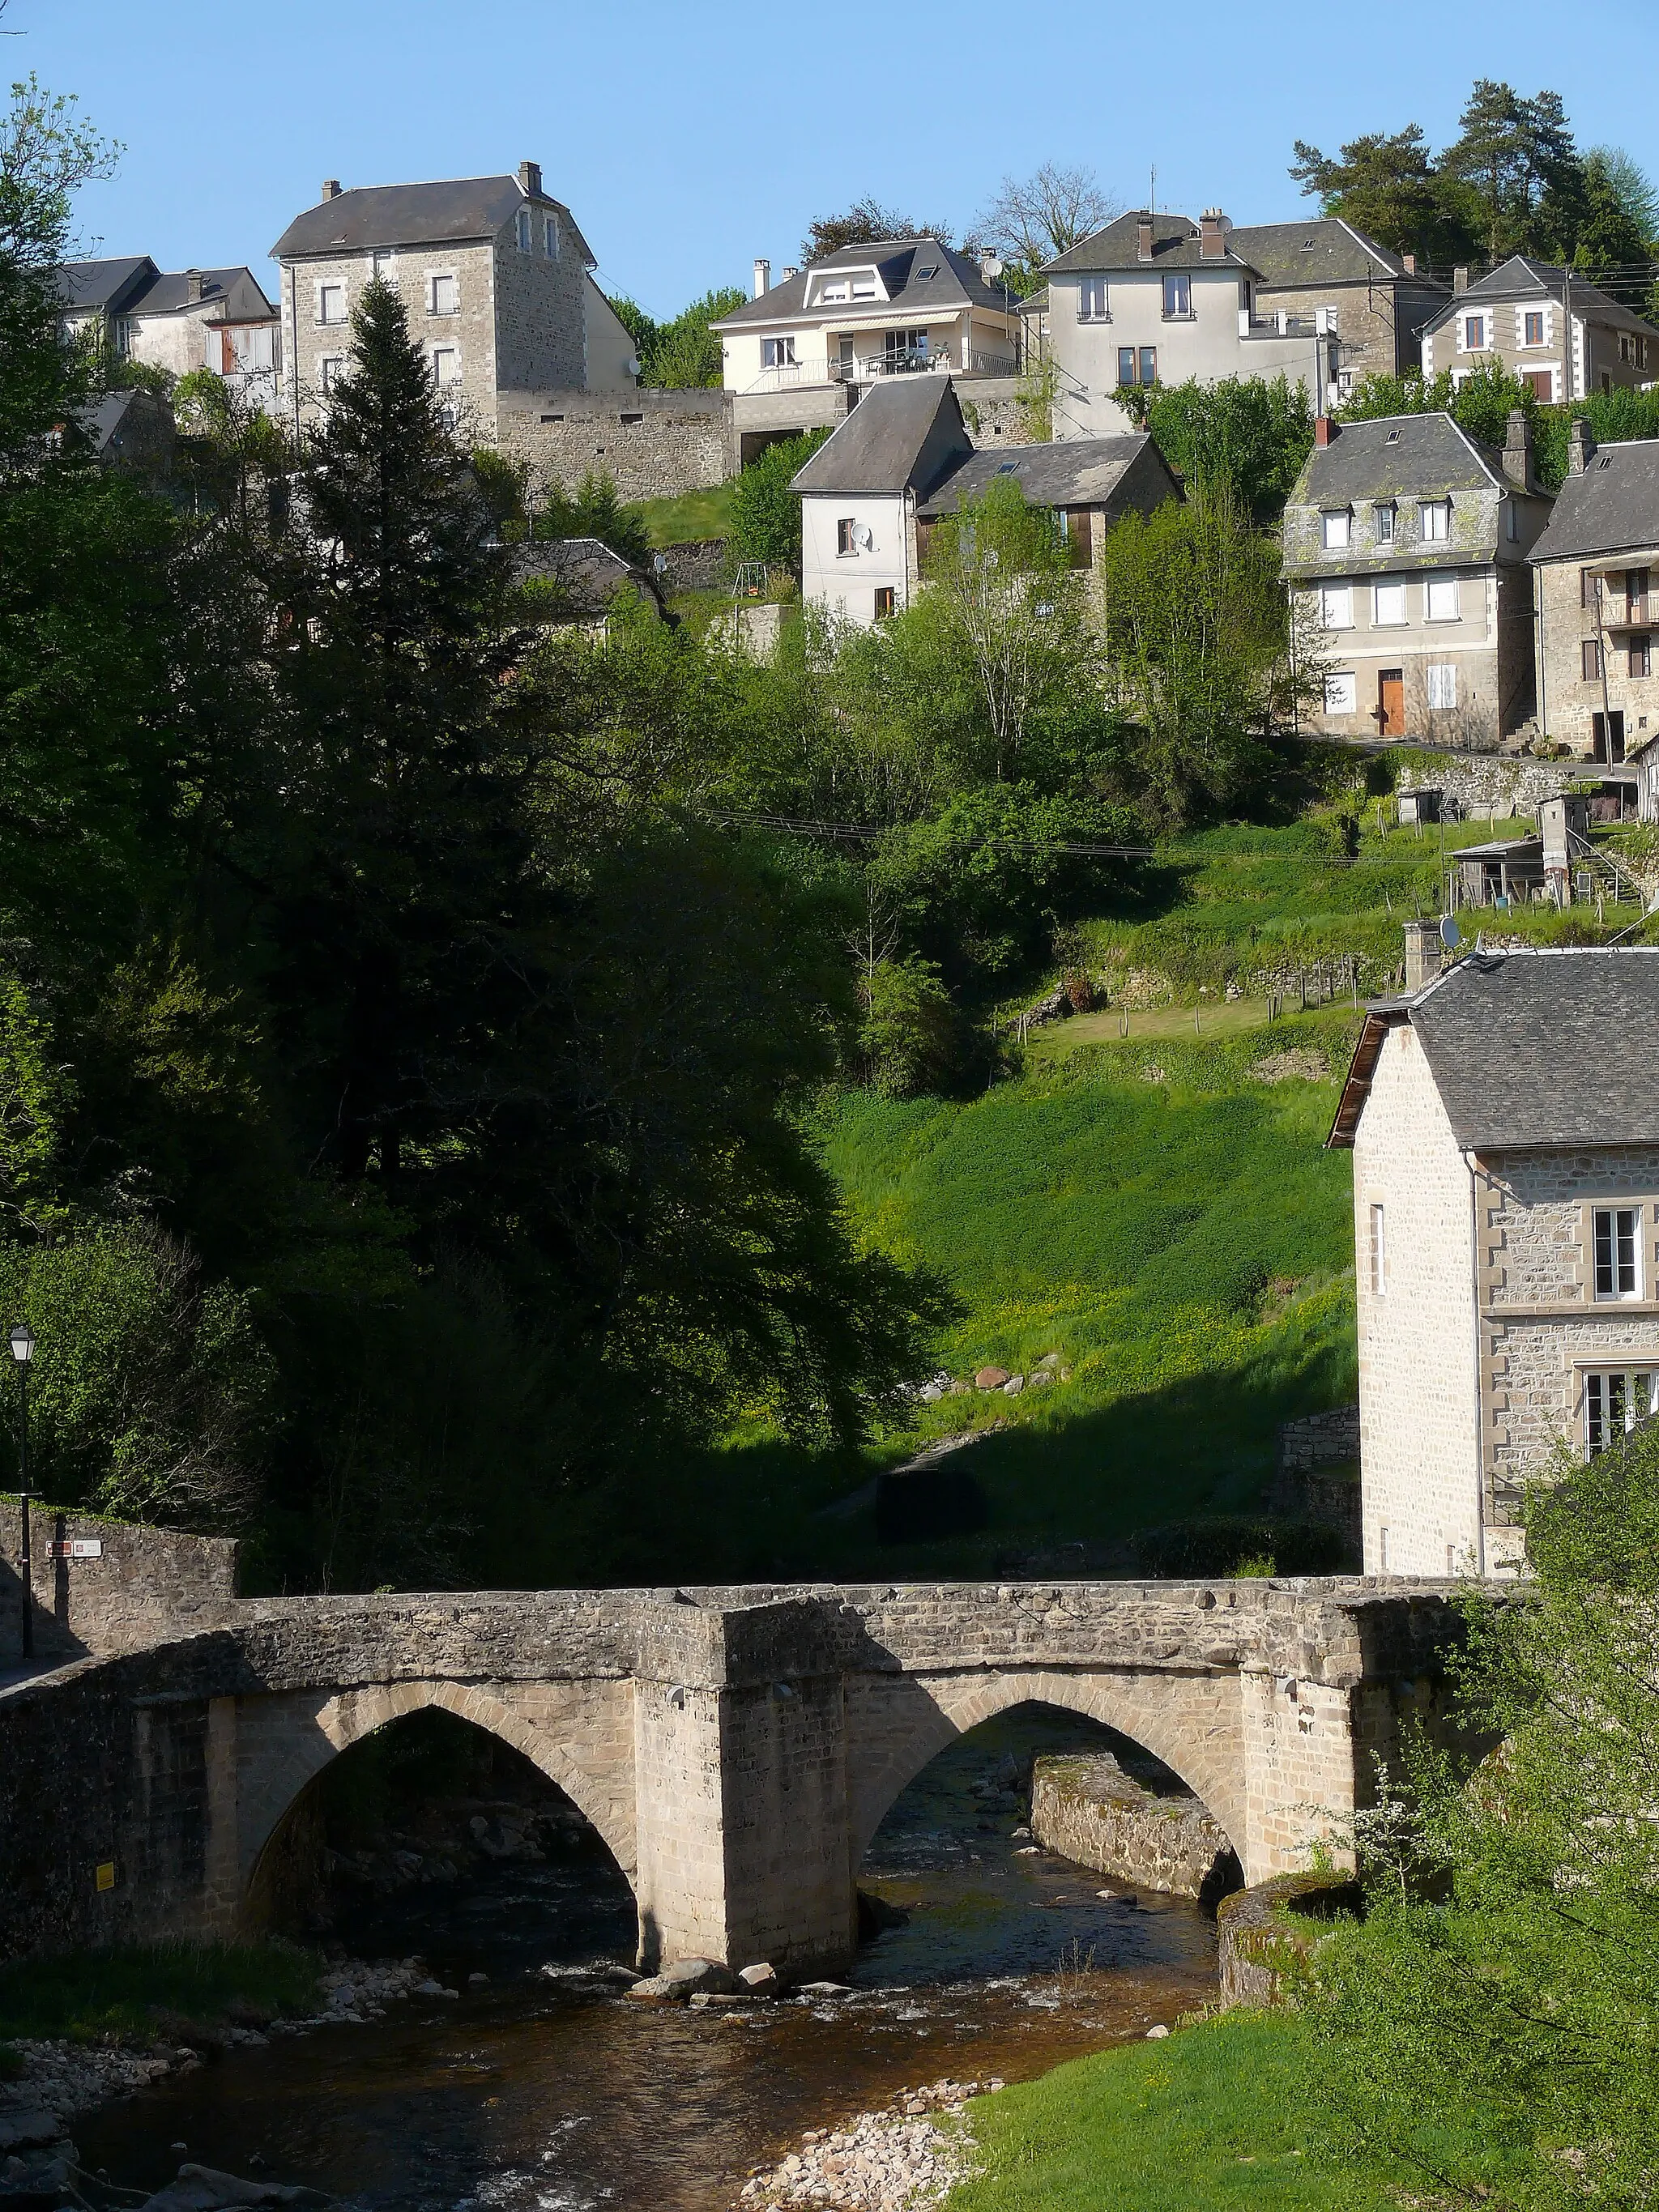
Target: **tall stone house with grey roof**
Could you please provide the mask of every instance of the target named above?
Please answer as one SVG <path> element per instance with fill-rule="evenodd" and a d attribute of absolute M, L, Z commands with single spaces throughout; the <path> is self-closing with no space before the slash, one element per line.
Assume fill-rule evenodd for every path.
<path fill-rule="evenodd" d="M 1659 625 L 1659 440 L 1634 441 L 1598 447 L 1587 420 L 1579 416 L 1571 424 L 1568 471 L 1547 528 L 1530 551 L 1535 585 L 1539 723 L 1547 737 L 1589 763 L 1639 762 L 1638 805 L 1644 819 L 1659 819 L 1659 672 L 1655 650 Z"/>
<path fill-rule="evenodd" d="M 1415 738 L 1460 749 L 1489 749 L 1533 716 L 1535 705 L 1529 554 L 1550 518 L 1551 499 L 1537 483 L 1527 416 L 1516 410 L 1504 450 L 1475 441 L 1445 413 L 1334 422 L 1319 418 L 1314 448 L 1288 500 L 1281 525 L 1285 585 L 1300 604 L 1303 633 L 1316 641 L 1325 667 L 1322 705 L 1309 714 L 1307 726 L 1323 735 Z"/>
<path fill-rule="evenodd" d="M 1335 404 L 1358 379 L 1416 364 L 1421 330 L 1445 298 L 1445 289 L 1336 218 L 1236 229 L 1222 211 L 1212 210 L 1196 224 L 1185 216 L 1139 211 L 1118 218 L 1048 264 L 1041 313 L 1060 384 L 1053 411 L 1056 438 L 1091 436 L 1122 425 L 1118 392 L 1152 385 L 1282 374 L 1305 387 L 1318 412 Z"/>
<path fill-rule="evenodd" d="M 972 380 L 1008 379 L 1019 367 L 1020 301 L 979 264 L 929 236 L 848 246 L 804 269 L 787 269 L 773 286 L 768 260 L 755 261 L 754 297 L 711 326 L 722 340 L 723 388 L 731 394 L 740 463 L 745 464 L 769 443 L 843 420 L 864 392 L 896 378 L 948 375 L 971 391 Z"/>
<path fill-rule="evenodd" d="M 1531 386 L 1542 404 L 1562 404 L 1589 393 L 1641 386 L 1659 374 L 1659 330 L 1595 287 L 1565 269 L 1516 254 L 1471 284 L 1463 269 L 1455 272 L 1453 296 L 1424 327 L 1421 342 L 1421 369 L 1425 378 L 1449 371 L 1458 381 L 1482 362 L 1495 362 Z"/>
<path fill-rule="evenodd" d="M 1659 1097 L 1643 1042 L 1659 1034 L 1659 948 L 1607 948 L 1473 954 L 1441 974 L 1435 923 L 1408 929 L 1407 994 L 1369 1007 L 1328 1141 L 1353 1152 L 1364 1570 L 1417 1576 L 1499 1572 L 1522 1557 L 1519 1508 L 1526 1483 L 1547 1476 L 1559 1452 L 1592 1457 L 1659 1406 Z"/>
<path fill-rule="evenodd" d="M 163 272 L 148 255 L 66 263 L 56 272 L 60 298 L 60 329 L 65 339 L 91 339 L 117 360 L 138 362 L 180 377 L 207 368 L 268 409 L 276 404 L 283 362 L 279 313 L 246 266 Z"/>

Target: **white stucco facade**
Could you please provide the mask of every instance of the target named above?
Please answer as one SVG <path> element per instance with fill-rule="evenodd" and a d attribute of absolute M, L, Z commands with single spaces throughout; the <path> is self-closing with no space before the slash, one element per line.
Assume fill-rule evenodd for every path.
<path fill-rule="evenodd" d="M 803 599 L 835 616 L 867 627 L 887 611 L 897 611 L 908 604 L 913 562 L 909 543 L 914 526 L 908 497 L 851 493 L 830 493 L 803 497 Z"/>

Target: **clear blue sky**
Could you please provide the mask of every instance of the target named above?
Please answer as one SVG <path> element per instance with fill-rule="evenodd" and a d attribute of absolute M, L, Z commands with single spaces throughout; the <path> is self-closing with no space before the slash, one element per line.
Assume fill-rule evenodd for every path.
<path fill-rule="evenodd" d="M 1089 0 L 899 0 L 862 9 L 779 0 L 628 0 L 495 6 L 436 0 L 9 0 L 0 61 L 79 97 L 93 121 L 126 148 L 118 179 L 83 196 L 82 231 L 106 253 L 150 252 L 165 268 L 247 263 L 267 279 L 269 246 L 330 175 L 350 185 L 504 172 L 539 158 L 549 190 L 568 203 L 599 259 L 600 282 L 664 315 L 716 283 L 747 284 L 754 255 L 792 261 L 807 221 L 872 193 L 923 220 L 968 224 L 1006 171 L 1024 174 L 1046 157 L 1089 164 L 1117 198 L 1140 204 L 1155 163 L 1159 204 L 1194 213 L 1218 204 L 1237 222 L 1293 218 L 1305 205 L 1285 171 L 1297 135 L 1329 150 L 1358 131 L 1418 122 L 1443 143 L 1476 74 L 1561 92 L 1581 143 L 1622 143 L 1650 170 L 1651 70 L 1636 64 L 1650 7 L 1639 0 L 1626 36 L 1546 0 L 1392 0 L 1389 7 L 1089 4 Z"/>

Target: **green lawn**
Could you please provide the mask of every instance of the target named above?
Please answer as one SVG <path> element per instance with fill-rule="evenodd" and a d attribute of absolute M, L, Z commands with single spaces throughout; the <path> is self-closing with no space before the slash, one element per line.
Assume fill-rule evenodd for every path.
<path fill-rule="evenodd" d="M 653 547 L 727 536 L 730 526 L 730 504 L 734 478 L 716 486 L 636 503 L 629 510 L 644 519 Z"/>
<path fill-rule="evenodd" d="M 1234 2012 L 1153 2043 L 1140 2043 L 1068 2063 L 1041 2078 L 974 2103 L 971 2125 L 984 2164 L 980 2175 L 951 2192 L 945 2212 L 1398 2212 L 1404 2175 L 1387 2176 L 1326 2144 L 1308 2087 L 1316 2060 L 1291 2014 Z"/>
<path fill-rule="evenodd" d="M 1109 1007 L 1045 1024 L 1030 1031 L 1026 1048 L 1029 1061 L 1037 1067 L 1062 1058 L 1085 1046 L 1162 1038 L 1202 1039 L 1234 1036 L 1267 1024 L 1268 1010 L 1265 1000 L 1246 1000 L 1134 1009 Z"/>

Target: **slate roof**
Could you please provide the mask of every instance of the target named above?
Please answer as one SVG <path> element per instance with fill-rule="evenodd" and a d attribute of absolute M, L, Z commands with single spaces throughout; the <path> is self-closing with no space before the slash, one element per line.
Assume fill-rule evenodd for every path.
<path fill-rule="evenodd" d="M 1535 563 L 1659 545 L 1659 439 L 1616 442 L 1596 449 L 1582 475 L 1568 474 L 1558 494 L 1550 522 L 1528 556 Z"/>
<path fill-rule="evenodd" d="M 867 314 L 893 318 L 957 313 L 968 303 L 1013 314 L 1021 306 L 1018 295 L 982 281 L 976 263 L 928 236 L 919 240 L 883 241 L 843 248 L 737 308 L 710 326 L 718 331 L 823 315 Z M 873 264 L 878 270 L 890 299 L 806 307 L 809 280 L 827 271 L 870 268 Z"/>
<path fill-rule="evenodd" d="M 872 387 L 794 477 L 792 487 L 799 494 L 850 493 L 896 495 L 910 489 L 925 499 L 950 470 L 973 453 L 950 377 L 929 373 L 896 378 Z"/>
<path fill-rule="evenodd" d="M 349 189 L 296 216 L 270 251 L 274 258 L 287 259 L 381 248 L 484 240 L 496 236 L 526 203 L 556 210 L 573 244 L 589 267 L 598 264 L 565 204 L 545 195 L 532 200 L 513 175 L 433 182 Z"/>
<path fill-rule="evenodd" d="M 1012 477 L 1030 504 L 1068 509 L 1108 507 L 1133 464 L 1149 452 L 1162 464 L 1150 434 L 1143 431 L 1091 439 L 975 452 L 917 505 L 918 517 L 930 519 L 955 509 L 963 500 L 977 497 L 993 480 L 1002 476 Z M 1176 496 L 1172 481 L 1169 495 Z"/>
<path fill-rule="evenodd" d="M 1242 227 L 1233 229 L 1230 241 L 1236 253 L 1252 266 L 1267 286 L 1277 288 L 1388 281 L 1407 275 L 1401 258 L 1369 239 L 1340 217 L 1320 217 L 1295 222 Z"/>
<path fill-rule="evenodd" d="M 1448 414 L 1440 412 L 1338 423 L 1329 445 L 1311 452 L 1287 504 L 1336 509 L 1360 500 L 1441 496 L 1455 491 L 1502 488 L 1505 483 L 1499 451 L 1472 438 Z"/>
<path fill-rule="evenodd" d="M 1445 326 L 1455 314 L 1470 305 L 1502 304 L 1531 299 L 1547 299 L 1559 304 L 1563 298 L 1564 270 L 1560 268 L 1517 253 L 1473 283 L 1425 325 L 1424 335 L 1431 335 Z M 1571 288 L 1573 309 L 1580 313 L 1593 306 L 1598 319 L 1615 327 L 1653 336 L 1656 327 L 1575 274 Z"/>
<path fill-rule="evenodd" d="M 56 273 L 60 295 L 67 307 L 73 309 L 102 309 L 108 312 L 125 294 L 155 278 L 160 273 L 151 258 L 143 255 L 74 262 L 60 265 Z"/>
<path fill-rule="evenodd" d="M 568 620 L 593 619 L 605 616 L 618 597 L 629 594 L 654 601 L 656 596 L 645 576 L 602 540 L 589 537 L 567 539 L 532 541 L 514 548 L 513 568 L 518 580 L 548 579 L 557 584 L 565 598 L 561 613 Z"/>
<path fill-rule="evenodd" d="M 1459 1146 L 1481 1154 L 1529 1147 L 1633 1146 L 1659 1144 L 1659 1085 L 1653 1082 L 1651 1040 L 1659 1033 L 1659 948 L 1603 948 L 1469 955 L 1415 996 L 1371 1009 L 1350 1073 L 1331 1141 L 1351 1142 L 1385 1029 L 1406 1019 L 1418 1034 Z"/>
<path fill-rule="evenodd" d="M 158 273 L 154 282 L 127 306 L 126 312 L 139 315 L 178 312 L 197 303 L 189 299 L 189 272 Z M 202 286 L 201 305 L 210 306 L 228 295 L 244 277 L 273 317 L 276 312 L 248 269 L 241 267 L 201 270 Z"/>
<path fill-rule="evenodd" d="M 1121 216 L 1045 265 L 1045 277 L 1059 273 L 1091 272 L 1156 265 L 1161 269 L 1243 265 L 1241 254 L 1231 250 L 1237 233 L 1228 234 L 1229 253 L 1224 256 L 1200 259 L 1200 228 L 1184 216 L 1160 215 L 1153 218 L 1153 263 L 1141 262 L 1139 252 L 1139 214 L 1132 213 Z"/>

